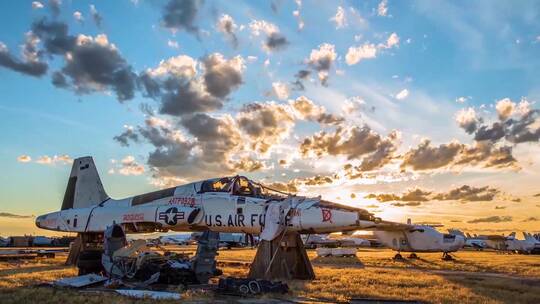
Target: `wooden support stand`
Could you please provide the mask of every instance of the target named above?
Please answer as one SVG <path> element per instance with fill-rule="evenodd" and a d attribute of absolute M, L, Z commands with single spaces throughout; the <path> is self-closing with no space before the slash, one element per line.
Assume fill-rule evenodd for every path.
<path fill-rule="evenodd" d="M 68 256 L 66 260 L 65 265 L 77 265 L 81 252 L 88 250 L 103 250 L 103 233 L 78 233 L 76 239 L 70 244 Z"/>
<path fill-rule="evenodd" d="M 78 258 L 82 250 L 82 236 L 79 232 L 77 236 L 74 241 L 70 243 L 68 256 L 66 260 L 65 265 L 68 265 L 73 266 L 77 265 Z"/>
<path fill-rule="evenodd" d="M 310 261 L 299 234 L 295 232 L 293 233 L 288 233 L 283 236 L 281 235 L 270 241 L 261 240 L 258 246 L 257 252 L 254 260 L 250 267 L 249 276 L 251 278 L 272 280 L 281 279 L 288 279 L 311 280 L 315 279 L 315 275 Z"/>

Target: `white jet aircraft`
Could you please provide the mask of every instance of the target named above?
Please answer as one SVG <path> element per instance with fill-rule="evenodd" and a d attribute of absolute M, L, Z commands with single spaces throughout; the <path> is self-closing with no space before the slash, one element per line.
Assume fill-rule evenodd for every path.
<path fill-rule="evenodd" d="M 506 249 L 510 251 L 521 253 L 529 254 L 535 250 L 535 249 L 540 248 L 540 243 L 529 234 L 523 231 L 524 240 L 516 239 L 515 232 L 514 232 L 508 236 L 505 242 L 506 244 Z"/>
<path fill-rule="evenodd" d="M 439 232 L 431 225 L 412 225 L 409 218 L 408 223 L 409 227 L 391 227 L 374 231 L 374 234 L 382 244 L 398 252 L 393 259 L 403 259 L 400 252 L 411 252 L 409 258 L 417 258 L 416 252 L 443 252 L 442 260 L 449 260 L 454 259 L 448 254 L 457 251 L 463 247 L 465 241 L 463 236 L 451 234 L 444 234 Z"/>
<path fill-rule="evenodd" d="M 217 178 L 192 183 L 122 199 L 112 199 L 105 192 L 92 158 L 84 157 L 74 160 L 61 210 L 36 217 L 36 225 L 41 228 L 55 231 L 79 233 L 88 237 L 102 235 L 106 228 L 114 223 L 121 224 L 128 233 L 144 233 L 166 231 L 201 231 L 208 230 L 217 232 L 259 234 L 262 240 L 272 240 L 284 231 L 305 234 L 327 233 L 389 227 L 409 227 L 409 225 L 382 221 L 364 209 L 356 208 L 323 200 L 319 197 L 302 197 L 276 191 L 241 176 Z"/>
<path fill-rule="evenodd" d="M 451 234 L 458 235 L 464 237 L 465 241 L 464 248 L 473 248 L 477 250 L 482 250 L 490 247 L 484 239 L 481 239 L 476 236 L 472 236 L 468 233 L 466 233 L 466 234 L 459 230 L 455 229 L 450 229 L 447 231 Z"/>

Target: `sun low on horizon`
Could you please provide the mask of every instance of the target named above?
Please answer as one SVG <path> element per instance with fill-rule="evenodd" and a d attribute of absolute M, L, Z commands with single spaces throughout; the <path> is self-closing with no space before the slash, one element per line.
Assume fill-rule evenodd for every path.
<path fill-rule="evenodd" d="M 0 190 L 0 236 L 55 234 L 35 227 L 35 216 L 60 209 L 74 158 L 92 155 L 107 193 L 116 199 L 214 177 L 243 175 L 276 189 L 363 208 L 385 220 L 438 224 L 478 234 L 507 234 L 514 231 L 540 233 L 540 1 L 357 1 L 287 0 L 261 1 L 159 0 L 83 1 L 52 0 L 48 1 L 4 1 L 0 3 Z"/>

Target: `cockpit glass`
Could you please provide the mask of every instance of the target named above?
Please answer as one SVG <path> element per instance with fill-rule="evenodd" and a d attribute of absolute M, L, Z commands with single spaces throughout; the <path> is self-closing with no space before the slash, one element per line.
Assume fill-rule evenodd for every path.
<path fill-rule="evenodd" d="M 443 237 L 443 242 L 446 243 L 450 243 L 454 242 L 454 241 L 456 237 L 455 235 L 449 234 L 444 234 Z"/>
<path fill-rule="evenodd" d="M 237 177 L 226 177 L 218 179 L 203 181 L 200 192 L 202 193 L 207 192 L 230 192 L 232 187 L 232 193 L 235 195 L 263 198 L 284 198 L 288 194 L 268 188 L 258 183 L 252 181 L 242 176 Z"/>
<path fill-rule="evenodd" d="M 252 185 L 247 179 L 243 177 L 239 177 L 236 182 L 234 189 L 234 194 L 238 195 L 249 196 L 253 195 L 254 193 L 254 189 Z"/>
<path fill-rule="evenodd" d="M 203 184 L 201 190 L 203 192 L 227 192 L 229 191 L 232 180 L 231 178 L 226 177 L 216 180 L 210 180 L 203 182 Z"/>

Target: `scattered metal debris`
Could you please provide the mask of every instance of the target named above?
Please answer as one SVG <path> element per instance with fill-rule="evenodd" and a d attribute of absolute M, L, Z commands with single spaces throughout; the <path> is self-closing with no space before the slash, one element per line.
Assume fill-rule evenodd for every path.
<path fill-rule="evenodd" d="M 190 259 L 187 255 L 171 253 L 162 254 L 148 249 L 144 240 L 138 240 L 127 246 L 125 233 L 121 225 L 112 225 L 104 233 L 104 246 L 105 250 L 101 258 L 101 264 L 104 270 L 110 278 L 121 280 L 125 283 L 141 287 L 145 287 L 151 284 L 178 285 L 202 284 L 207 283 L 210 278 L 222 273 L 216 268 L 215 257 L 218 249 L 219 235 L 214 232 L 204 232 L 198 240 L 199 244 L 194 258 Z"/>
<path fill-rule="evenodd" d="M 221 278 L 219 281 L 217 291 L 218 293 L 236 295 L 241 295 L 245 296 L 250 295 L 258 295 L 266 293 L 286 293 L 290 290 L 287 284 L 280 281 L 274 282 L 266 280 L 254 279 L 249 279 L 228 277 L 226 278 Z"/>
<path fill-rule="evenodd" d="M 140 299 L 145 298 L 159 300 L 180 300 L 182 296 L 178 293 L 166 292 L 161 291 L 141 290 L 119 289 L 114 291 L 120 294 L 131 297 Z"/>
<path fill-rule="evenodd" d="M 81 288 L 107 281 L 106 277 L 96 274 L 87 274 L 87 275 L 65 278 L 53 282 L 53 286 L 64 287 Z"/>

